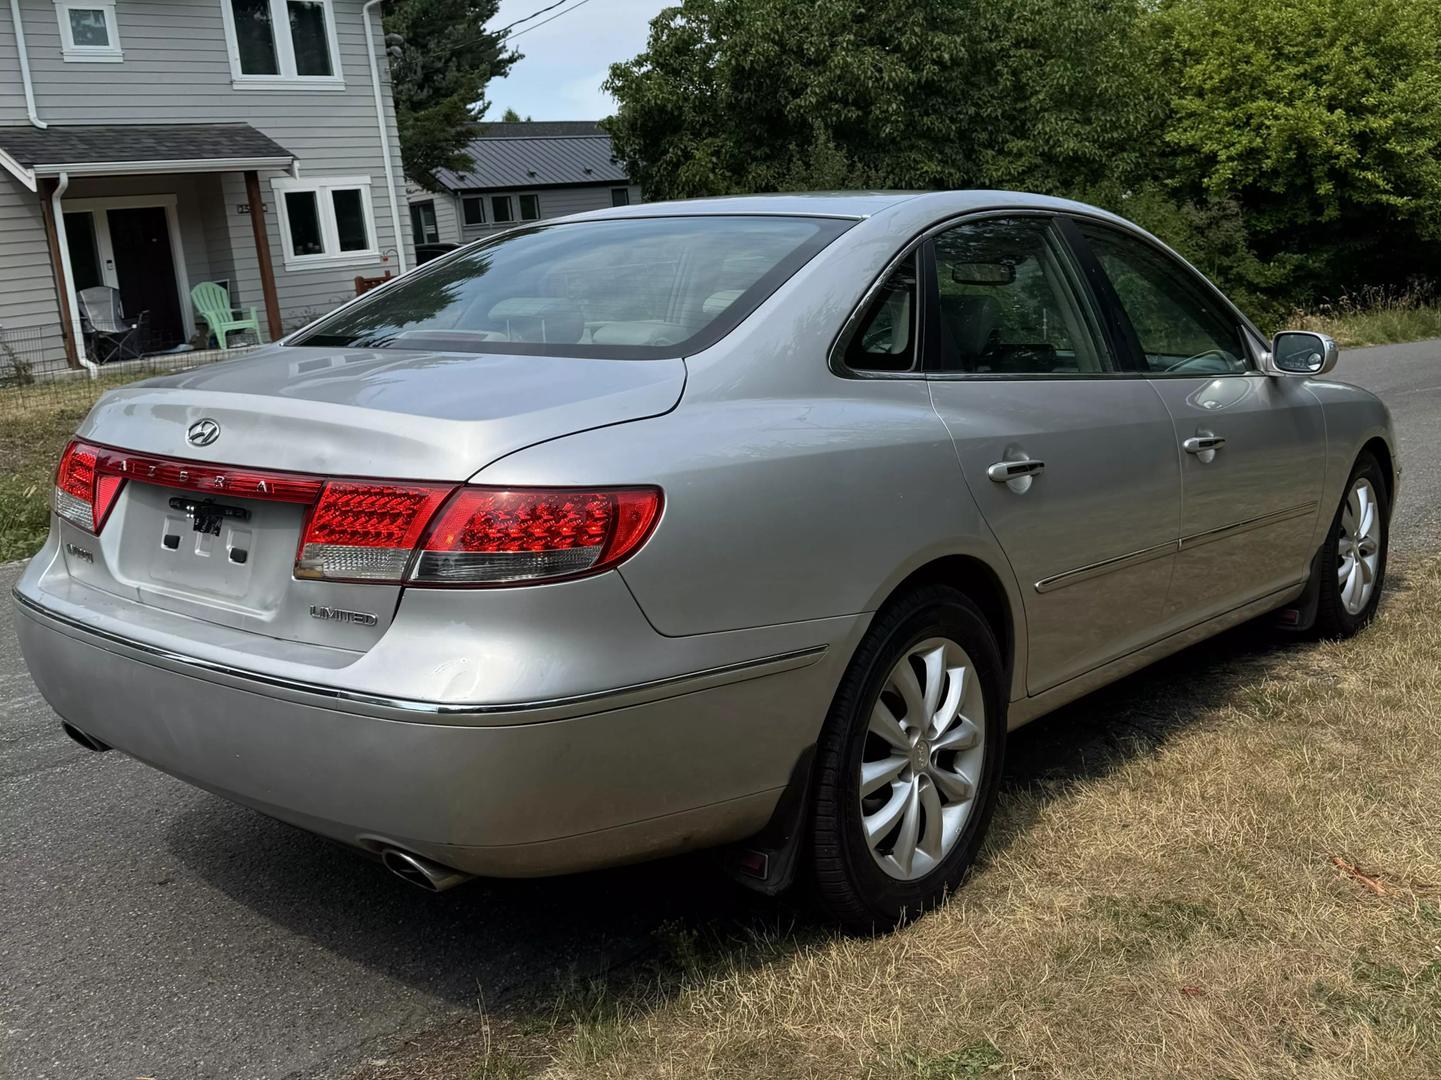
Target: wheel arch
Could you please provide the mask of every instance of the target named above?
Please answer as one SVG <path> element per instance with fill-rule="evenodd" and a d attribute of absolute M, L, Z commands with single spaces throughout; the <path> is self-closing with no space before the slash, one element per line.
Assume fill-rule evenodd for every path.
<path fill-rule="evenodd" d="M 973 555 L 951 554 L 935 558 L 912 571 L 892 588 L 885 599 L 886 603 L 918 587 L 929 585 L 944 585 L 954 588 L 968 596 L 979 608 L 994 632 L 1001 655 L 1005 682 L 1010 695 L 1014 696 L 1015 676 L 1019 650 L 1017 628 L 1021 624 L 1000 574 L 984 560 Z"/>
<path fill-rule="evenodd" d="M 1381 467 L 1386 485 L 1386 506 L 1394 510 L 1394 496 L 1396 491 L 1398 478 L 1395 471 L 1395 460 L 1389 444 L 1382 436 L 1377 435 L 1368 440 L 1361 448 L 1357 456 L 1369 453 L 1376 458 Z"/>

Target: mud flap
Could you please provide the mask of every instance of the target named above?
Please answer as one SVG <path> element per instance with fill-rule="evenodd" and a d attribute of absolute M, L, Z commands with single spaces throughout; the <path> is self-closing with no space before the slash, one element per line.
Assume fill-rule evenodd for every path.
<path fill-rule="evenodd" d="M 767 825 L 757 834 L 720 852 L 721 863 L 726 873 L 745 887 L 768 896 L 779 895 L 794 883 L 800 863 L 809 811 L 815 747 L 811 745 L 801 754 L 792 771 L 791 777 Z"/>
<path fill-rule="evenodd" d="M 1321 562 L 1325 554 L 1327 544 L 1323 544 L 1314 557 L 1311 566 L 1311 573 L 1304 590 L 1300 597 L 1285 607 L 1277 610 L 1273 616 L 1274 625 L 1281 629 L 1296 632 L 1309 631 L 1314 625 L 1317 617 L 1319 602 Z"/>

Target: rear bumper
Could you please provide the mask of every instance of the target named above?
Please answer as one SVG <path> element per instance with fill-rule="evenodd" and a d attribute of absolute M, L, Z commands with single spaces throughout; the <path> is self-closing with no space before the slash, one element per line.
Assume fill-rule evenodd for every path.
<path fill-rule="evenodd" d="M 89 735 L 190 783 L 318 833 L 372 850 L 394 845 L 471 873 L 501 876 L 553 875 L 738 840 L 764 826 L 800 754 L 816 737 L 834 686 L 833 657 L 824 646 L 767 657 L 723 671 L 704 670 L 643 686 L 468 715 L 432 703 L 355 701 L 336 688 L 274 685 L 260 674 L 232 671 L 84 624 L 72 614 L 47 605 L 45 593 L 23 588 L 15 592 L 20 646 L 38 687 L 62 718 Z"/>

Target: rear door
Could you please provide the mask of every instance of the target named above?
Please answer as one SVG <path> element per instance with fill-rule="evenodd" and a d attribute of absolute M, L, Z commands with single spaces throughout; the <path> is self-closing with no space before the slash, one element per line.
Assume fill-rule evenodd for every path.
<path fill-rule="evenodd" d="M 1179 529 L 1180 481 L 1171 417 L 1144 379 L 1117 369 L 1108 338 L 1051 216 L 1034 214 L 973 218 L 933 236 L 923 251 L 930 300 L 926 307 L 928 378 L 935 406 L 951 432 L 965 481 L 1011 562 L 1024 602 L 1028 648 L 1027 687 L 1033 695 L 1140 647 L 1157 637 Z"/>
<path fill-rule="evenodd" d="M 1269 377 L 1257 370 L 1253 353 L 1261 346 L 1243 320 L 1206 281 L 1151 241 L 1106 225 L 1080 221 L 1078 231 L 1103 274 L 1102 291 L 1118 310 L 1122 347 L 1166 405 L 1174 425 L 1174 445 L 1181 463 L 1183 496 L 1180 548 L 1165 617 L 1178 629 L 1296 584 L 1308 575 L 1324 470 L 1325 427 L 1321 407 L 1302 379 Z"/>

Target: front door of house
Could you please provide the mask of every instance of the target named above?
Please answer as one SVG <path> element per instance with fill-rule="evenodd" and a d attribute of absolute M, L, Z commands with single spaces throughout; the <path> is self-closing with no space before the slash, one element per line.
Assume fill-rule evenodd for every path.
<path fill-rule="evenodd" d="M 173 347 L 185 339 L 166 211 L 157 206 L 105 210 L 115 279 L 125 312 L 130 316 L 149 312 L 147 350 L 161 350 Z"/>

